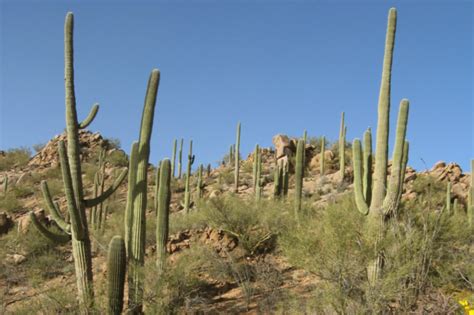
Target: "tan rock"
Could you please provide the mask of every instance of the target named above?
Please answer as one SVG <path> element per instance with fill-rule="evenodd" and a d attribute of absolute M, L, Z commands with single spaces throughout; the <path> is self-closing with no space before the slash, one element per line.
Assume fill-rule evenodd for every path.
<path fill-rule="evenodd" d="M 290 140 L 288 136 L 280 134 L 277 134 L 279 135 L 275 135 L 272 139 L 272 142 L 275 147 L 275 152 L 277 160 L 278 159 L 284 156 L 286 156 L 290 154 L 294 151 L 296 147 L 294 143 Z"/>

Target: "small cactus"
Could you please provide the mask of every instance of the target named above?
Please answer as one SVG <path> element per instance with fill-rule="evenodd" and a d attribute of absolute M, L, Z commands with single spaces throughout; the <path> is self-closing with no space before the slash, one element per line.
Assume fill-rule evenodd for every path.
<path fill-rule="evenodd" d="M 257 173 L 258 171 L 258 158 L 260 150 L 259 146 L 260 145 L 256 144 L 253 155 L 253 175 L 252 173 L 253 187 L 254 193 L 256 193 L 258 181 Z"/>
<path fill-rule="evenodd" d="M 280 198 L 282 194 L 283 178 L 283 168 L 279 165 L 277 164 L 274 170 L 274 198 L 276 199 Z"/>
<path fill-rule="evenodd" d="M 283 175 L 282 188 L 282 196 L 285 197 L 288 195 L 289 181 L 289 164 L 286 160 L 282 166 Z"/>
<path fill-rule="evenodd" d="M 126 257 L 125 242 L 121 236 L 114 236 L 109 244 L 107 260 L 107 271 L 108 293 L 108 305 L 107 314 L 112 315 L 121 315 L 123 307 L 124 289 L 126 269 Z"/>

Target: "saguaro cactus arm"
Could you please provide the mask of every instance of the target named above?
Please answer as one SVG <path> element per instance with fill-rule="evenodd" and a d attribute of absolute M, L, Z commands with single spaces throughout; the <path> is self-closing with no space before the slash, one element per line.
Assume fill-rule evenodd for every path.
<path fill-rule="evenodd" d="M 35 212 L 30 212 L 29 215 L 32 223 L 37 229 L 40 233 L 41 235 L 55 243 L 63 244 L 68 242 L 71 240 L 71 236 L 67 234 L 58 234 L 51 231 L 46 228 L 39 222 L 34 213 Z"/>
<path fill-rule="evenodd" d="M 61 229 L 65 232 L 69 234 L 70 234 L 70 224 L 66 223 L 63 218 L 61 214 L 57 205 L 53 202 L 49 189 L 47 182 L 47 181 L 43 180 L 41 183 L 41 187 L 44 199 L 46 201 L 46 205 L 54 220 Z"/>
<path fill-rule="evenodd" d="M 364 134 L 363 160 L 363 192 L 365 201 L 369 207 L 371 203 L 372 183 L 372 163 L 373 159 L 372 150 L 372 137 L 371 130 L 369 127 Z"/>
<path fill-rule="evenodd" d="M 93 207 L 103 202 L 113 194 L 118 188 L 122 183 L 126 177 L 128 172 L 128 168 L 125 168 L 115 180 L 111 186 L 100 195 L 95 198 L 91 199 L 84 199 L 85 206 L 89 208 L 89 207 Z"/>
<path fill-rule="evenodd" d="M 362 168 L 362 161 L 361 144 L 359 139 L 354 139 L 352 147 L 353 152 L 353 156 L 352 161 L 353 161 L 354 183 L 354 187 L 355 199 L 357 208 L 363 215 L 367 215 L 369 212 L 369 208 L 363 194 Z"/>
<path fill-rule="evenodd" d="M 397 125 L 395 145 L 393 153 L 391 173 L 386 196 L 383 205 L 384 214 L 393 213 L 398 207 L 398 203 L 401 186 L 402 171 L 404 173 L 403 165 L 405 140 L 408 121 L 409 105 L 409 100 L 403 99 L 400 105 Z"/>
<path fill-rule="evenodd" d="M 79 124 L 79 129 L 84 129 L 88 127 L 92 122 L 95 118 L 99 110 L 99 104 L 97 103 L 95 103 L 91 109 L 87 117 L 80 123 Z"/>

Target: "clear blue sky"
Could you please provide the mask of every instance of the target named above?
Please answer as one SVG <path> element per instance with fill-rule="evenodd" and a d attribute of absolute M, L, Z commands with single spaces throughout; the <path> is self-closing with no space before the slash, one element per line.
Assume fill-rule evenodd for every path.
<path fill-rule="evenodd" d="M 310 136 L 325 135 L 333 141 L 338 137 L 340 111 L 346 111 L 348 141 L 360 137 L 367 126 L 376 127 L 378 97 L 388 9 L 394 5 L 399 10 L 392 79 L 391 154 L 398 104 L 403 97 L 411 101 L 408 136 L 411 143 L 410 165 L 424 170 L 422 159 L 430 166 L 438 160 L 455 161 L 467 169 L 469 160 L 474 157 L 473 126 L 473 4 L 469 1 L 356 1 L 274 1 L 4 1 L 1 5 L 0 149 L 4 149 L 46 142 L 64 129 L 63 40 L 63 23 L 67 11 L 75 12 L 75 51 L 76 91 L 79 116 L 84 117 L 94 102 L 101 103 L 100 113 L 89 129 L 121 140 L 122 146 L 128 153 L 131 142 L 137 138 L 147 79 L 152 68 L 157 67 L 162 71 L 153 133 L 151 163 L 170 155 L 173 138 L 193 139 L 197 164 L 218 161 L 235 140 L 235 124 L 242 121 L 242 151 L 245 156 L 256 143 L 270 147 L 272 136 L 278 133 L 300 136 L 305 128 Z"/>

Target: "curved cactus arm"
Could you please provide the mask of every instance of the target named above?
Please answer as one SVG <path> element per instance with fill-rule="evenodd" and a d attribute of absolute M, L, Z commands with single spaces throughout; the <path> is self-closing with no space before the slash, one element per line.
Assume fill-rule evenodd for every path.
<path fill-rule="evenodd" d="M 88 208 L 98 205 L 103 202 L 115 192 L 121 184 L 125 178 L 128 172 L 128 168 L 125 168 L 115 180 L 111 187 L 110 187 L 106 190 L 99 196 L 95 198 L 91 199 L 84 199 L 85 206 Z"/>
<path fill-rule="evenodd" d="M 359 139 L 354 139 L 352 147 L 353 152 L 353 156 L 352 161 L 353 161 L 354 183 L 354 191 L 356 204 L 357 208 L 361 214 L 366 215 L 370 212 L 363 193 L 362 167 L 362 162 L 361 143 Z"/>
<path fill-rule="evenodd" d="M 63 141 L 60 141 L 58 150 L 60 159 L 61 168 L 67 202 L 68 211 L 70 214 L 71 219 L 71 223 L 73 227 L 72 232 L 74 235 L 75 239 L 81 240 L 83 239 L 85 230 L 82 222 L 78 207 L 75 201 L 75 196 L 73 188 L 71 173 L 69 167 L 68 159 L 67 158 L 65 145 Z"/>
<path fill-rule="evenodd" d="M 372 162 L 373 158 L 372 153 L 372 139 L 371 128 L 368 128 L 364 134 L 363 160 L 363 191 L 366 204 L 370 206 L 371 202 L 372 184 Z"/>
<path fill-rule="evenodd" d="M 59 210 L 59 206 L 55 203 L 53 202 L 49 189 L 47 182 L 45 180 L 41 182 L 41 187 L 43 195 L 43 197 L 46 202 L 47 207 L 52 216 L 54 220 L 57 224 L 65 233 L 70 234 L 70 224 L 67 223 L 63 218 Z"/>
<path fill-rule="evenodd" d="M 396 212 L 398 208 L 398 198 L 402 188 L 401 181 L 402 174 L 403 160 L 404 151 L 409 109 L 409 100 L 403 99 L 400 105 L 396 133 L 395 145 L 392 160 L 390 179 L 388 184 L 387 193 L 383 203 L 383 211 L 385 215 Z"/>
<path fill-rule="evenodd" d="M 95 118 L 99 110 L 99 104 L 97 103 L 95 103 L 91 109 L 88 115 L 83 121 L 79 123 L 79 129 L 84 129 L 88 127 L 92 122 Z"/>
<path fill-rule="evenodd" d="M 59 234 L 52 232 L 42 225 L 38 220 L 33 212 L 30 212 L 29 215 L 32 223 L 37 229 L 40 233 L 42 235 L 49 240 L 55 243 L 63 244 L 69 242 L 71 238 L 70 235 L 66 234 Z"/>

